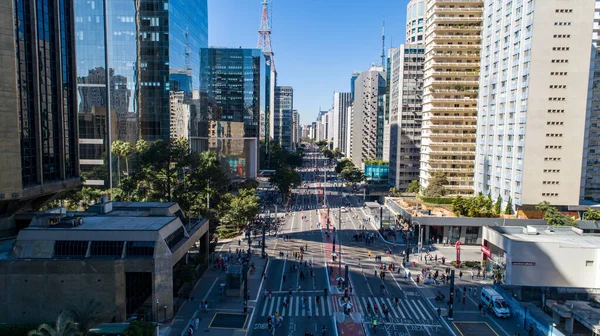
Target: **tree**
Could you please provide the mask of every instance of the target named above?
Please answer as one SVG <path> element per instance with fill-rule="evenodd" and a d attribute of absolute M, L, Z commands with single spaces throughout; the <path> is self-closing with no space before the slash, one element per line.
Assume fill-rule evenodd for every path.
<path fill-rule="evenodd" d="M 448 183 L 448 181 L 445 173 L 441 172 L 436 172 L 433 176 L 428 185 L 423 192 L 424 197 L 441 197 L 446 195 L 446 191 L 445 187 Z"/>
<path fill-rule="evenodd" d="M 474 197 L 464 198 L 459 196 L 454 199 L 452 203 L 452 210 L 457 216 L 476 217 L 480 217 L 489 218 L 495 216 L 493 209 L 493 203 L 486 197 L 480 194 L 480 195 Z"/>
<path fill-rule="evenodd" d="M 56 323 L 54 327 L 50 325 L 45 323 L 41 324 L 38 328 L 29 332 L 27 336 L 73 336 L 78 335 L 78 329 L 73 317 L 69 311 L 65 310 L 60 313 L 57 319 Z"/>
<path fill-rule="evenodd" d="M 135 143 L 135 150 L 139 153 L 143 153 L 147 151 L 149 147 L 148 141 L 141 139 Z"/>
<path fill-rule="evenodd" d="M 318 141 L 314 144 L 319 147 L 327 146 L 328 144 L 329 143 L 325 140 L 321 140 L 319 141 Z"/>
<path fill-rule="evenodd" d="M 563 214 L 557 208 L 553 206 L 548 202 L 544 201 L 537 204 L 536 209 L 544 212 L 544 218 L 548 223 L 549 225 L 554 226 L 575 226 L 576 224 L 575 220 L 571 217 Z"/>
<path fill-rule="evenodd" d="M 301 180 L 299 176 L 296 171 L 290 168 L 281 168 L 276 170 L 275 174 L 270 178 L 270 182 L 276 185 L 281 195 L 286 199 L 291 187 L 301 184 Z"/>
<path fill-rule="evenodd" d="M 417 180 L 412 180 L 409 184 L 406 190 L 407 193 L 419 193 L 421 186 L 419 181 Z"/>
<path fill-rule="evenodd" d="M 584 219 L 587 220 L 600 220 L 600 210 L 594 210 L 590 208 L 588 208 L 585 213 L 584 215 Z"/>
<path fill-rule="evenodd" d="M 346 158 L 344 159 L 343 159 L 336 164 L 335 171 L 337 174 L 341 174 L 342 171 L 347 167 L 355 167 L 352 161 Z"/>
<path fill-rule="evenodd" d="M 99 324 L 110 320 L 114 312 L 112 312 L 103 305 L 96 301 L 92 300 L 81 306 L 75 306 L 68 310 L 76 323 L 79 330 L 82 334 L 84 336 L 88 334 L 89 330 L 93 328 Z"/>
<path fill-rule="evenodd" d="M 342 178 L 354 184 L 364 181 L 364 176 L 363 172 L 359 169 L 353 166 L 351 167 L 346 167 L 341 173 Z"/>
<path fill-rule="evenodd" d="M 241 189 L 238 194 L 226 198 L 229 200 L 228 204 L 222 204 L 226 207 L 225 212 L 221 219 L 222 223 L 232 225 L 238 230 L 239 230 L 249 221 L 254 218 L 260 209 L 260 199 L 257 194 L 255 189 Z"/>
<path fill-rule="evenodd" d="M 400 197 L 402 194 L 399 189 L 398 189 L 394 187 L 393 187 L 391 188 L 390 188 L 389 192 L 392 197 Z"/>
<path fill-rule="evenodd" d="M 501 214 L 502 197 L 499 194 L 495 204 L 494 205 L 494 212 L 497 214 Z"/>
<path fill-rule="evenodd" d="M 511 199 L 510 195 L 507 201 L 507 205 L 506 205 L 504 213 L 508 215 L 512 215 L 513 213 L 512 197 Z"/>
<path fill-rule="evenodd" d="M 156 332 L 156 328 L 153 324 L 149 322 L 139 321 L 134 321 L 125 329 L 124 336 L 153 336 Z"/>

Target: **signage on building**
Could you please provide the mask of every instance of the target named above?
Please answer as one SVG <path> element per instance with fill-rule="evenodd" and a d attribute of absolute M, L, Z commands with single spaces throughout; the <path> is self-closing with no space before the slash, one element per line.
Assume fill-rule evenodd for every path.
<path fill-rule="evenodd" d="M 536 266 L 536 262 L 517 262 L 513 261 L 511 264 L 515 266 Z"/>
<path fill-rule="evenodd" d="M 487 247 L 482 245 L 481 248 L 481 252 L 488 257 L 491 257 L 491 250 Z"/>

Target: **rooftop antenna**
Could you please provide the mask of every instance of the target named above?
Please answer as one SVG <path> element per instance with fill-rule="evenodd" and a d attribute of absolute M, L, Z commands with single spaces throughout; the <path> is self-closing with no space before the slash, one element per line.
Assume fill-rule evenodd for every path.
<path fill-rule="evenodd" d="M 258 32 L 258 37 L 257 48 L 261 49 L 267 60 L 271 62 L 272 67 L 275 68 L 274 59 L 274 54 L 272 50 L 271 37 L 271 27 L 269 21 L 269 13 L 268 9 L 269 1 L 267 0 L 263 0 L 262 5 L 261 20 Z"/>
<path fill-rule="evenodd" d="M 382 31 L 382 41 L 381 58 L 381 66 L 384 67 L 385 67 L 385 28 L 385 20 L 383 20 Z"/>

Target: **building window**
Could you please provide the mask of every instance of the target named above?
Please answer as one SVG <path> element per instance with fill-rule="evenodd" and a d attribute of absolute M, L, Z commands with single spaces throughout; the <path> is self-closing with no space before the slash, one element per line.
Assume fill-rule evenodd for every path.
<path fill-rule="evenodd" d="M 123 250 L 124 241 L 92 241 L 91 247 L 91 251 L 90 255 L 100 257 L 121 257 Z"/>
<path fill-rule="evenodd" d="M 165 237 L 165 242 L 170 249 L 172 250 L 175 245 L 184 238 L 184 229 L 185 228 L 181 227 L 172 233 L 166 238 Z"/>
<path fill-rule="evenodd" d="M 154 253 L 154 249 L 155 243 L 154 241 L 128 241 L 126 247 L 126 257 L 152 257 Z"/>
<path fill-rule="evenodd" d="M 86 255 L 89 241 L 56 241 L 54 247 L 54 257 L 61 258 L 84 258 Z"/>
<path fill-rule="evenodd" d="M 593 267 L 594 263 L 594 261 L 592 260 L 587 260 L 585 264 L 586 267 Z"/>

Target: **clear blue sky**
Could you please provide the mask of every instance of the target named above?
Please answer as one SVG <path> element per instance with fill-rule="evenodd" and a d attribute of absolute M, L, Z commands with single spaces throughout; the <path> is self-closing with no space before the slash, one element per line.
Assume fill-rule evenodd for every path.
<path fill-rule="evenodd" d="M 386 44 L 386 56 L 391 40 L 395 47 L 402 43 L 405 35 L 405 15 L 407 0 L 272 0 L 272 43 L 278 75 L 278 85 L 291 85 L 294 89 L 294 106 L 301 115 L 301 122 L 305 124 L 315 120 L 320 107 L 324 110 L 330 108 L 333 102 L 333 92 L 349 92 L 350 79 L 352 71 L 364 71 L 373 63 L 380 63 L 382 19 L 385 20 Z M 209 0 L 209 46 L 256 48 L 262 0 Z"/>

